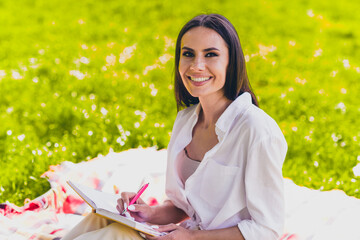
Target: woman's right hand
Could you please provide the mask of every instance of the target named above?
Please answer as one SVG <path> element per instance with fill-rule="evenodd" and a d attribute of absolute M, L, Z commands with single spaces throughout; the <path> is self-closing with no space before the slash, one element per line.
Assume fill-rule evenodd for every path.
<path fill-rule="evenodd" d="M 133 218 L 137 221 L 142 222 L 151 222 L 151 220 L 154 214 L 154 209 L 148 205 L 140 198 L 133 204 L 130 207 L 129 204 L 130 200 L 137 194 L 133 192 L 122 192 L 121 195 L 121 199 L 120 197 L 117 201 L 117 207 L 116 207 L 120 214 L 121 213 L 122 213 L 125 208 L 127 207 L 128 211 Z"/>

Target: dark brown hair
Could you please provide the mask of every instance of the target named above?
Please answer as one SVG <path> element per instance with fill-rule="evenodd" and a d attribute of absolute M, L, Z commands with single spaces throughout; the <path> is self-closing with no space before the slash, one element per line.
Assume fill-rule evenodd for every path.
<path fill-rule="evenodd" d="M 207 15 L 203 14 L 195 17 L 185 24 L 179 33 L 176 44 L 175 57 L 175 94 L 178 112 L 182 107 L 188 107 L 199 102 L 198 98 L 193 96 L 188 92 L 183 83 L 179 71 L 179 65 L 181 50 L 181 41 L 184 34 L 192 28 L 202 26 L 214 30 L 223 38 L 227 45 L 229 50 L 229 63 L 227 68 L 225 85 L 224 86 L 225 97 L 231 100 L 235 100 L 240 95 L 245 92 L 249 92 L 252 97 L 252 103 L 258 107 L 258 103 L 256 97 L 252 90 L 248 79 L 244 57 L 239 38 L 234 26 L 224 16 L 217 14 L 211 14 Z"/>

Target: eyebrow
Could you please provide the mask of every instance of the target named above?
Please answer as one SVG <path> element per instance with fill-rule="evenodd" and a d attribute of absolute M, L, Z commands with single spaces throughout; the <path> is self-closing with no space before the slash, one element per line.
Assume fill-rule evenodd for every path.
<path fill-rule="evenodd" d="M 220 51 L 219 49 L 214 47 L 210 47 L 210 48 L 203 49 L 204 52 L 213 51 L 213 50 Z M 191 51 L 195 51 L 193 49 L 185 46 L 181 49 L 183 49 Z"/>

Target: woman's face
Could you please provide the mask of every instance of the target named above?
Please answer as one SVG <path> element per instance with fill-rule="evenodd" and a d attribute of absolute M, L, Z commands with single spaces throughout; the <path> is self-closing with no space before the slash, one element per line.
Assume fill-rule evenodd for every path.
<path fill-rule="evenodd" d="M 220 35 L 215 31 L 211 29 L 203 27 L 196 27 L 191 29 L 183 35 L 181 42 L 181 49 L 179 65 L 179 71 L 184 85 L 190 94 L 194 97 L 199 97 L 199 99 L 206 97 L 224 97 L 224 86 L 226 78 L 226 72 L 229 60 L 229 51 L 227 45 Z"/>

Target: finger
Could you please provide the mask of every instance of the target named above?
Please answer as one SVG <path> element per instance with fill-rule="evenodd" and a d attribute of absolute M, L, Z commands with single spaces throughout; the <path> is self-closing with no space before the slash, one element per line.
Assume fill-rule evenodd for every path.
<path fill-rule="evenodd" d="M 134 197 L 136 194 L 137 193 L 129 192 L 122 192 L 121 194 L 121 198 L 125 204 L 126 203 L 128 205 L 129 205 L 130 199 Z"/>
<path fill-rule="evenodd" d="M 117 208 L 121 213 L 124 209 L 123 208 L 124 204 L 123 200 L 120 198 L 117 200 Z"/>
<path fill-rule="evenodd" d="M 166 225 L 160 225 L 158 229 L 156 229 L 160 232 L 170 232 L 175 230 L 179 228 L 179 226 L 175 224 L 170 224 Z"/>

